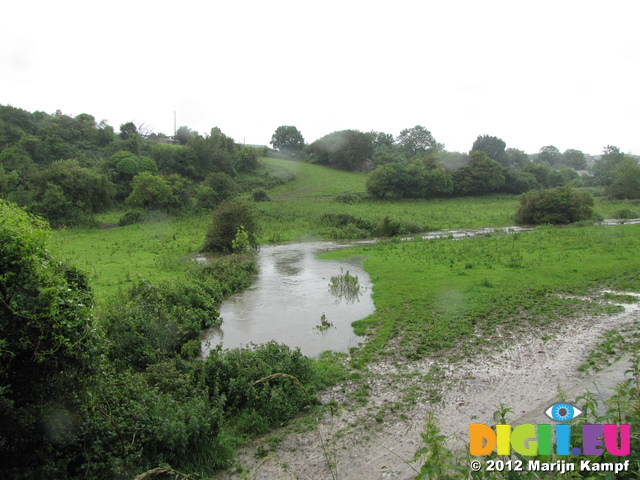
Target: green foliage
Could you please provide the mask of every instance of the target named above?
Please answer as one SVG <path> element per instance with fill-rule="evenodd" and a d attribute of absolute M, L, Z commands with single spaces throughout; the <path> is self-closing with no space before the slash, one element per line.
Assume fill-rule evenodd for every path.
<path fill-rule="evenodd" d="M 388 163 L 378 167 L 368 175 L 366 183 L 367 192 L 375 198 L 384 199 L 396 199 L 406 197 L 411 190 L 413 181 L 408 169 L 404 164 L 398 163 Z"/>
<path fill-rule="evenodd" d="M 343 130 L 326 135 L 313 143 L 307 148 L 307 152 L 312 162 L 317 164 L 330 166 L 341 170 L 354 171 L 362 168 L 363 164 L 372 157 L 373 147 L 371 136 L 356 130 Z"/>
<path fill-rule="evenodd" d="M 575 191 L 570 187 L 559 187 L 552 189 L 525 193 L 520 200 L 521 205 L 516 214 L 516 224 L 567 224 L 591 219 L 593 215 L 593 198 L 588 193 Z"/>
<path fill-rule="evenodd" d="M 48 233 L 44 223 L 4 200 L 0 201 L 0 319 L 0 455 L 3 459 L 0 472 L 4 478 L 15 478 L 26 464 L 44 469 L 57 445 L 63 447 L 76 441 L 79 424 L 77 418 L 88 374 L 92 368 L 91 359 L 96 340 L 91 325 L 92 298 L 84 275 L 76 269 L 60 262 L 49 253 L 45 246 Z M 48 428 L 49 414 L 63 419 L 64 429 Z M 52 476 L 65 475 L 60 471 Z"/>
<path fill-rule="evenodd" d="M 477 151 L 483 151 L 491 159 L 499 163 L 503 166 L 509 166 L 510 162 L 505 152 L 506 144 L 503 140 L 495 136 L 481 135 L 475 141 L 471 149 L 472 152 Z"/>
<path fill-rule="evenodd" d="M 500 164 L 489 158 L 483 151 L 476 151 L 471 153 L 469 163 L 464 167 L 454 172 L 453 176 L 454 188 L 454 195 L 484 195 L 498 191 L 504 186 L 505 180 Z"/>
<path fill-rule="evenodd" d="M 546 164 L 554 166 L 562 162 L 562 155 L 556 146 L 548 146 L 542 147 L 537 155 L 536 160 L 537 163 Z"/>
<path fill-rule="evenodd" d="M 236 171 L 241 172 L 251 172 L 257 170 L 260 166 L 258 159 L 259 155 L 257 149 L 253 148 L 254 147 L 243 146 L 238 154 L 237 158 L 235 162 L 235 167 Z"/>
<path fill-rule="evenodd" d="M 174 201 L 173 193 L 171 188 L 163 177 L 147 172 L 142 172 L 134 177 L 133 182 L 133 189 L 126 201 L 127 205 L 134 208 L 157 209 L 169 211 Z"/>
<path fill-rule="evenodd" d="M 239 146 L 235 143 L 233 139 L 223 134 L 219 128 L 212 128 L 208 136 L 194 135 L 188 139 L 187 146 L 193 153 L 195 163 L 194 168 L 194 174 L 196 178 L 201 179 L 214 172 L 223 172 L 229 175 L 235 175 L 235 171 L 234 164 L 239 152 Z"/>
<path fill-rule="evenodd" d="M 616 165 L 613 171 L 613 180 L 611 184 L 606 187 L 606 194 L 617 199 L 635 199 L 640 198 L 640 166 L 637 160 L 632 158 L 626 158 Z"/>
<path fill-rule="evenodd" d="M 303 136 L 295 126 L 279 126 L 272 136 L 270 143 L 274 148 L 292 157 L 297 156 L 305 146 L 305 142 Z"/>
<path fill-rule="evenodd" d="M 286 345 L 270 342 L 258 346 L 251 344 L 248 348 L 236 349 L 224 352 L 219 349 L 212 350 L 204 363 L 204 381 L 211 391 L 217 391 L 225 400 L 224 408 L 228 414 L 238 416 L 237 427 L 243 434 L 265 433 L 268 427 L 279 425 L 315 400 L 310 397 L 327 383 L 313 366 L 313 361 L 301 354 L 299 349 L 292 350 Z M 289 377 L 295 377 L 295 381 Z"/>
<path fill-rule="evenodd" d="M 562 163 L 576 170 L 587 170 L 587 165 L 585 156 L 582 151 L 575 149 L 566 149 L 563 155 Z"/>
<path fill-rule="evenodd" d="M 144 214 L 139 211 L 128 211 L 119 219 L 118 224 L 121 227 L 131 225 L 142 222 L 144 219 Z"/>
<path fill-rule="evenodd" d="M 407 158 L 426 155 L 430 153 L 435 153 L 444 150 L 444 144 L 438 143 L 429 130 L 422 126 L 416 125 L 415 127 L 407 129 L 403 129 L 396 140 L 401 151 L 403 151 Z"/>
<path fill-rule="evenodd" d="M 270 201 L 270 198 L 266 191 L 262 189 L 257 189 L 252 192 L 252 198 L 254 202 L 265 202 Z"/>
<path fill-rule="evenodd" d="M 236 238 L 241 227 L 247 235 L 246 240 L 250 248 L 256 249 L 258 245 L 257 239 L 258 225 L 254 208 L 250 203 L 236 199 L 232 199 L 224 202 L 217 208 L 213 214 L 212 223 L 205 236 L 205 243 L 203 247 L 204 251 L 212 252 L 216 251 L 223 252 L 235 252 L 233 242 Z"/>
<path fill-rule="evenodd" d="M 620 151 L 618 147 L 607 145 L 604 149 L 602 154 L 599 159 L 595 161 L 591 168 L 591 172 L 594 178 L 595 185 L 604 186 L 608 186 L 613 183 L 616 177 L 615 172 L 616 167 L 622 163 L 626 156 Z"/>
<path fill-rule="evenodd" d="M 217 308 L 222 296 L 216 284 L 196 279 L 187 282 L 175 283 L 166 282 L 154 285 L 141 278 L 125 293 L 119 294 L 103 309 L 100 320 L 107 344 L 107 354 L 112 363 L 120 369 L 131 367 L 142 370 L 149 365 L 181 353 L 183 345 L 198 338 L 202 328 L 221 324 Z"/>

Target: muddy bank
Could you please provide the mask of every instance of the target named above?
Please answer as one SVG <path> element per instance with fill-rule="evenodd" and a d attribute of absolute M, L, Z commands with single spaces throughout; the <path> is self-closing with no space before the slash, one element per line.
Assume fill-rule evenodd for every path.
<path fill-rule="evenodd" d="M 596 375 L 583 375 L 577 370 L 606 331 L 615 328 L 628 331 L 635 329 L 640 318 L 640 304 L 624 304 L 625 312 L 614 316 L 583 317 L 578 319 L 560 319 L 552 331 L 519 332 L 517 339 L 506 333 L 497 332 L 492 352 L 453 363 L 444 360 L 398 361 L 391 359 L 371 364 L 362 381 L 357 384 L 340 385 L 321 395 L 324 403 L 334 400 L 340 405 L 334 415 L 326 414 L 320 421 L 318 428 L 302 432 L 293 431 L 296 427 L 289 427 L 274 433 L 284 437 L 275 448 L 261 438 L 238 453 L 238 462 L 257 479 L 287 479 L 332 478 L 327 459 L 335 466 L 338 478 L 358 480 L 381 479 L 413 479 L 416 474 L 409 463 L 421 443 L 420 434 L 428 411 L 434 412 L 452 448 L 465 444 L 469 422 L 491 424 L 493 412 L 500 403 L 511 407 L 511 423 L 548 422 L 541 409 L 549 405 L 560 390 L 572 399 L 587 389 L 604 398 L 609 396 L 611 387 L 622 380 L 629 364 L 626 358 Z M 357 404 L 352 393 L 366 384 L 369 395 L 366 404 Z M 217 478 L 240 478 L 241 473 L 224 473 Z M 258 451 L 267 455 L 256 456 Z"/>

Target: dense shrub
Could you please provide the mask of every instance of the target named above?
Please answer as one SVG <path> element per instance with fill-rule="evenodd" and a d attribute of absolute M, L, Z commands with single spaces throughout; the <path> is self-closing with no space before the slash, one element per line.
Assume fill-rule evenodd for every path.
<path fill-rule="evenodd" d="M 198 338 L 202 328 L 219 325 L 221 321 L 217 308 L 222 296 L 214 284 L 194 279 L 185 283 L 162 283 L 154 286 L 142 278 L 129 291 L 120 294 L 104 307 L 101 317 L 101 325 L 105 335 L 107 354 L 112 363 L 121 369 L 132 367 L 140 370 L 163 359 L 183 353 L 183 346 Z M 188 357 L 191 351 L 184 351 Z"/>
<path fill-rule="evenodd" d="M 262 189 L 257 189 L 252 192 L 252 197 L 254 202 L 265 202 L 270 201 L 270 199 L 267 193 Z"/>
<path fill-rule="evenodd" d="M 129 211 L 122 216 L 119 220 L 118 225 L 121 226 L 126 226 L 142 222 L 144 219 L 144 214 L 139 211 Z"/>
<path fill-rule="evenodd" d="M 44 247 L 48 234 L 45 223 L 0 199 L 0 319 L 0 459 L 0 477 L 5 478 L 65 478 L 68 460 L 60 457 L 60 452 L 76 442 L 80 423 L 79 415 L 87 381 L 93 370 L 94 348 L 99 343 L 91 324 L 92 297 L 85 276 L 75 268 L 60 262 Z"/>
<path fill-rule="evenodd" d="M 234 247 L 234 242 L 239 234 L 246 233 L 246 245 L 254 249 L 258 247 L 257 237 L 258 225 L 255 211 L 252 205 L 244 201 L 237 199 L 232 199 L 223 202 L 213 214 L 212 223 L 207 232 L 205 238 L 205 243 L 203 247 L 203 251 L 210 252 L 232 252 L 242 250 L 237 243 Z"/>
<path fill-rule="evenodd" d="M 225 351 L 218 349 L 211 351 L 204 364 L 204 380 L 209 389 L 217 391 L 225 400 L 224 407 L 227 414 L 240 416 L 245 425 L 250 427 L 246 433 L 258 433 L 255 429 L 263 431 L 270 426 L 278 425 L 314 401 L 311 396 L 320 388 L 324 386 L 323 380 L 313 365 L 313 361 L 301 354 L 299 349 L 292 350 L 286 345 L 271 342 L 257 346 L 253 344 L 248 348 Z M 275 374 L 283 374 L 295 377 L 296 381 L 288 377 Z M 306 388 L 306 394 L 301 387 Z"/>
<path fill-rule="evenodd" d="M 516 214 L 516 222 L 520 224 L 566 224 L 591 219 L 593 215 L 593 198 L 587 193 L 575 191 L 570 187 L 558 187 L 553 189 L 538 191 L 534 191 L 523 194 L 520 198 L 521 205 Z"/>

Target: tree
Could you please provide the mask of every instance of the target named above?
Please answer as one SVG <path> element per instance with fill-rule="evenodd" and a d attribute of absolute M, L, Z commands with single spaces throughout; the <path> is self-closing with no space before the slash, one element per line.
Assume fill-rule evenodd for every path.
<path fill-rule="evenodd" d="M 607 145 L 604 149 L 602 154 L 598 160 L 596 160 L 592 166 L 591 171 L 596 184 L 602 186 L 609 186 L 615 179 L 615 175 L 614 171 L 617 166 L 622 163 L 626 156 L 620 151 L 618 147 Z"/>
<path fill-rule="evenodd" d="M 303 136 L 295 126 L 279 126 L 273 134 L 270 142 L 274 149 L 278 150 L 290 156 L 295 156 L 299 154 L 305 146 L 305 142 Z"/>
<path fill-rule="evenodd" d="M 132 122 L 128 122 L 123 124 L 120 126 L 120 134 L 122 139 L 125 140 L 130 138 L 133 136 L 138 135 L 138 129 L 134 123 Z"/>
<path fill-rule="evenodd" d="M 408 158 L 414 157 L 415 156 L 438 152 L 444 149 L 444 144 L 438 143 L 429 130 L 422 126 L 418 125 L 412 128 L 402 130 L 397 138 L 397 142 Z"/>
<path fill-rule="evenodd" d="M 63 456 L 66 447 L 76 442 L 82 426 L 79 414 L 84 389 L 92 371 L 93 349 L 100 343 L 94 333 L 91 316 L 92 298 L 85 276 L 79 271 L 51 255 L 45 244 L 50 232 L 43 221 L 26 213 L 13 204 L 0 199 L 0 325 L 0 458 L 0 473 L 3 478 L 15 478 L 29 465 L 33 471 L 49 469 L 47 474 L 33 475 L 28 478 L 63 478 L 66 474 L 51 467 L 52 458 Z"/>
<path fill-rule="evenodd" d="M 258 243 L 257 239 L 258 225 L 255 211 L 252 205 L 247 202 L 237 199 L 231 199 L 222 203 L 213 214 L 212 222 L 205 236 L 205 243 L 203 247 L 203 251 L 210 252 L 236 252 L 247 247 L 258 249 Z"/>
<path fill-rule="evenodd" d="M 567 149 L 563 154 L 563 163 L 568 166 L 576 170 L 585 170 L 587 167 L 587 165 L 584 153 L 582 151 L 574 149 Z"/>
<path fill-rule="evenodd" d="M 505 155 L 507 159 L 507 164 L 510 166 L 515 166 L 519 168 L 522 168 L 531 162 L 528 154 L 521 150 L 513 148 L 509 148 L 505 150 Z"/>
<path fill-rule="evenodd" d="M 593 215 L 593 198 L 588 193 L 575 191 L 570 187 L 565 186 L 541 191 L 534 191 L 523 194 L 520 198 L 521 205 L 516 214 L 516 223 L 521 224 L 567 224 L 591 219 Z"/>
<path fill-rule="evenodd" d="M 482 135 L 477 137 L 472 147 L 471 152 L 476 151 L 482 151 L 486 153 L 488 157 L 504 166 L 509 166 L 508 158 L 505 154 L 506 143 L 498 137 L 486 135 Z"/>
<path fill-rule="evenodd" d="M 537 163 L 542 163 L 546 162 L 551 166 L 561 163 L 562 159 L 562 155 L 556 146 L 546 146 L 541 148 L 537 156 Z"/>
<path fill-rule="evenodd" d="M 192 136 L 197 134 L 197 132 L 192 131 L 189 127 L 185 126 L 180 126 L 176 132 L 175 139 L 178 143 L 182 145 L 186 145 L 188 141 Z"/>
<path fill-rule="evenodd" d="M 627 157 L 613 169 L 614 180 L 606 189 L 607 194 L 612 197 L 618 199 L 635 199 L 640 198 L 640 167 L 637 160 L 629 157 Z"/>
<path fill-rule="evenodd" d="M 132 192 L 126 200 L 127 206 L 151 209 L 158 209 L 166 211 L 170 210 L 174 202 L 173 192 L 171 188 L 163 177 L 147 172 L 142 172 L 133 178 L 133 188 Z"/>
<path fill-rule="evenodd" d="M 482 151 L 471 152 L 469 163 L 464 167 L 454 172 L 453 176 L 454 180 L 454 192 L 458 195 L 462 196 L 471 195 L 483 195 L 496 192 L 503 187 L 505 180 L 501 165 L 491 159 Z"/>
<path fill-rule="evenodd" d="M 307 149 L 309 156 L 314 163 L 331 166 L 338 169 L 352 171 L 362 167 L 365 162 L 370 159 L 373 153 L 373 146 L 371 136 L 356 130 L 344 130 L 331 133 L 312 143 Z"/>
<path fill-rule="evenodd" d="M 366 182 L 366 188 L 369 194 L 377 198 L 384 199 L 392 199 L 403 198 L 412 188 L 413 181 L 407 168 L 404 164 L 398 163 L 390 163 L 379 166 L 368 175 Z"/>

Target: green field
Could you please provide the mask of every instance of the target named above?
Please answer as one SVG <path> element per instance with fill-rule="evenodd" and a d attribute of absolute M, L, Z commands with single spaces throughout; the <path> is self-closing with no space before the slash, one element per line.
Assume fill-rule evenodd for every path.
<path fill-rule="evenodd" d="M 281 171 L 287 169 L 296 173 L 296 180 L 267 191 L 273 201 L 256 204 L 261 228 L 260 243 L 292 241 L 310 239 L 352 239 L 372 236 L 371 230 L 367 231 L 356 227 L 358 222 L 364 222 L 374 226 L 382 224 L 386 216 L 399 225 L 398 233 L 402 235 L 439 230 L 484 227 L 501 227 L 513 225 L 513 217 L 518 205 L 517 196 L 499 195 L 445 199 L 388 201 L 364 200 L 349 204 L 337 202 L 333 196 L 345 190 L 364 192 L 365 174 L 344 172 L 320 166 L 286 160 L 262 159 L 265 163 Z M 158 216 L 153 220 L 131 226 L 102 229 L 65 229 L 54 231 L 51 246 L 70 261 L 78 265 L 89 273 L 94 290 L 100 299 L 128 285 L 139 275 L 153 282 L 178 278 L 185 274 L 185 258 L 200 251 L 211 215 L 204 213 L 195 216 L 185 217 Z M 637 209 L 632 201 L 596 202 L 595 211 L 603 217 L 610 217 L 613 211 L 623 208 Z M 113 211 L 97 218 L 105 225 L 114 225 L 122 215 L 123 211 Z M 338 215 L 352 217 L 344 224 L 335 224 Z"/>
<path fill-rule="evenodd" d="M 561 297 L 566 294 L 588 294 L 600 286 L 638 291 L 640 287 L 640 243 L 638 239 L 640 225 L 575 227 L 571 228 L 544 227 L 535 231 L 512 234 L 502 234 L 456 241 L 446 239 L 397 242 L 369 245 L 324 254 L 322 258 L 360 257 L 375 286 L 373 296 L 377 311 L 373 315 L 355 323 L 356 331 L 370 335 L 360 360 L 369 360 L 372 354 L 384 353 L 416 358 L 444 350 L 451 351 L 451 357 L 464 357 L 468 348 L 477 349 L 493 338 L 497 329 L 515 335 L 550 327 L 556 320 L 587 312 L 602 313 L 612 308 L 601 303 Z"/>

